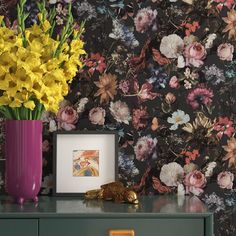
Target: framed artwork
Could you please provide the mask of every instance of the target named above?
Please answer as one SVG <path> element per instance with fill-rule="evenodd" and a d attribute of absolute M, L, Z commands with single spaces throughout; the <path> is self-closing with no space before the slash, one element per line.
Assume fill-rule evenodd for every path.
<path fill-rule="evenodd" d="M 54 179 L 53 196 L 81 196 L 88 190 L 100 188 L 101 185 L 111 182 L 116 181 L 118 176 L 117 172 L 118 140 L 118 136 L 116 132 L 106 131 L 79 131 L 61 132 L 54 132 L 54 146 L 53 144 L 54 152 Z"/>

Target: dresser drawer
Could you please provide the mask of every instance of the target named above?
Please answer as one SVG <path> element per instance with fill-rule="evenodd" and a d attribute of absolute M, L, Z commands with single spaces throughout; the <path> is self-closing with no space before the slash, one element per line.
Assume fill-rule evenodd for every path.
<path fill-rule="evenodd" d="M 0 219 L 0 235 L 3 236 L 38 236 L 38 220 L 30 219 Z"/>
<path fill-rule="evenodd" d="M 39 224 L 39 228 L 40 236 L 76 236 L 74 235 L 83 236 L 109 236 L 109 230 L 134 230 L 136 236 L 174 236 L 178 235 L 185 236 L 204 236 L 204 218 L 184 219 L 177 218 L 175 219 L 171 218 L 153 219 L 140 219 L 142 218 L 134 219 L 126 219 L 122 218 L 110 219 L 111 218 L 105 219 L 97 218 L 89 219 L 84 219 L 41 219 Z"/>

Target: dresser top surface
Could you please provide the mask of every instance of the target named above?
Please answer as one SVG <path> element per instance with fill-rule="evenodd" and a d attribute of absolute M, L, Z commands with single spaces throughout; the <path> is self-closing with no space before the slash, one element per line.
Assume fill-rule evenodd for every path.
<path fill-rule="evenodd" d="M 64 217 L 62 216 L 71 217 L 107 217 L 118 216 L 127 217 L 125 216 L 141 217 L 150 216 L 148 217 L 165 216 L 173 216 L 179 217 L 189 215 L 199 217 L 199 215 L 207 216 L 211 214 L 202 201 L 201 201 L 196 197 L 180 197 L 169 195 L 165 196 L 161 195 L 162 196 L 139 197 L 140 202 L 138 205 L 122 204 L 106 201 L 101 201 L 94 200 L 86 201 L 82 198 L 62 197 L 40 197 L 38 204 L 31 202 L 27 202 L 22 206 L 15 203 L 13 201 L 10 197 L 0 197 L 0 218 L 13 217 Z"/>

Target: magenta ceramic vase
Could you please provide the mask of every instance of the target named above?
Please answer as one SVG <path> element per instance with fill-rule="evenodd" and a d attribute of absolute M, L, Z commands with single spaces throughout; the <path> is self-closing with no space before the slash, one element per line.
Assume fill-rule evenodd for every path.
<path fill-rule="evenodd" d="M 6 158 L 6 190 L 8 194 L 15 198 L 15 199 L 19 204 L 23 204 L 25 200 L 31 199 L 37 202 L 38 198 L 37 196 L 40 190 L 42 177 L 42 121 L 36 120 L 10 120 L 6 122 L 6 144 L 5 148 Z"/>

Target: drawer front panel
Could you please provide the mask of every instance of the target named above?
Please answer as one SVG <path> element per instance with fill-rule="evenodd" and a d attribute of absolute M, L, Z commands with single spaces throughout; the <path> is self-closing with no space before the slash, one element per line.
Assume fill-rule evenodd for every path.
<path fill-rule="evenodd" d="M 38 220 L 30 219 L 0 219 L 0 235 L 3 236 L 38 236 Z"/>
<path fill-rule="evenodd" d="M 39 227 L 40 236 L 76 236 L 109 236 L 109 230 L 134 230 L 136 236 L 174 236 L 178 235 L 185 236 L 204 236 L 204 219 L 139 219 L 97 219 L 44 219 L 40 220 Z"/>

